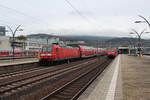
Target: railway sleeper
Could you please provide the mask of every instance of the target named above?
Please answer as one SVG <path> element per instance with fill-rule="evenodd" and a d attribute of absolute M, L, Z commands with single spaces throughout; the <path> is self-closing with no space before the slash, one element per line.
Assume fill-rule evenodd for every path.
<path fill-rule="evenodd" d="M 58 100 L 66 99 L 64 100 L 72 98 L 73 95 L 63 95 L 59 94 L 54 96 L 56 98 L 61 98 L 59 99 Z"/>
<path fill-rule="evenodd" d="M 8 84 L 9 82 L 8 81 L 6 82 L 1 84 L 1 85 L 5 84 Z M 18 78 L 19 78 L 18 80 L 16 76 L 17 81 L 21 80 L 19 76 Z M 11 79 L 10 82 L 13 82 Z M 32 74 L 31 76 L 33 76 Z"/>
<path fill-rule="evenodd" d="M 69 93 L 74 92 L 72 90 L 76 89 L 74 88 L 68 88 L 62 91 L 64 92 L 68 92 Z"/>
<path fill-rule="evenodd" d="M 22 88 L 20 89 L 19 93 L 16 92 L 16 91 L 13 91 L 13 94 L 11 94 L 11 97 L 13 97 L 14 94 L 15 97 L 18 96 L 18 94 L 22 93 L 22 96 L 24 94 L 30 93 L 30 92 L 40 88 L 39 87 L 41 87 L 42 85 L 39 81 L 40 85 L 37 86 L 37 85 L 33 86 L 34 84 L 33 82 L 32 85 L 28 85 L 28 86 L 24 87 L 24 89 L 22 90 Z M 20 84 L 20 82 L 17 83 L 17 84 L 14 85 L 17 85 Z M 45 81 L 48 81 L 48 80 L 45 80 Z M 38 82 L 36 82 L 36 85 Z M 8 99 L 8 100 L 11 100 L 11 99 Z M 23 90 L 25 90 L 23 91 Z M 9 97 L 8 98 L 9 98 Z"/>
<path fill-rule="evenodd" d="M 61 92 L 58 92 L 58 94 L 54 95 L 54 97 L 59 98 L 62 100 L 62 97 L 63 99 L 67 100 L 67 99 L 71 99 L 76 93 L 78 93 L 78 91 L 80 91 L 80 89 L 82 89 L 87 82 L 90 81 L 91 79 L 94 79 L 92 77 L 94 77 L 97 76 L 98 72 L 100 71 L 101 73 L 100 68 L 97 68 L 99 71 L 93 71 L 89 73 L 92 73 L 92 76 L 91 75 L 88 75 L 83 78 L 86 78 L 86 80 L 83 81 L 80 81 L 82 78 L 80 80 L 74 83 L 73 83 L 73 87 L 72 86 L 70 86 L 71 87 L 71 89 L 70 88 L 64 88 L 65 90 L 61 91 Z M 84 84 L 83 86 L 79 86 L 80 87 L 80 89 L 78 89 L 78 91 L 75 91 L 71 93 L 74 93 L 74 95 L 72 94 L 65 93 L 65 90 L 70 89 L 69 91 L 70 91 L 76 87 L 77 89 L 76 84 L 82 83 L 81 82 L 83 82 Z M 104 64 L 103 66 L 108 64 Z M 87 77 L 87 76 L 89 76 Z M 102 68 L 103 69 L 103 68 Z M 75 87 L 74 86 L 75 86 Z M 57 93 L 57 92 L 56 93 Z M 52 98 L 53 98 L 53 97 Z"/>
<path fill-rule="evenodd" d="M 64 89 L 66 90 L 63 90 L 57 93 L 64 94 L 71 94 L 79 90 L 80 89 L 73 89 L 72 91 L 68 91 L 68 89 Z"/>
<path fill-rule="evenodd" d="M 74 93 L 74 91 L 70 92 L 62 91 L 64 92 L 59 92 L 60 95 L 73 95 Z M 56 95 L 57 95 L 57 94 L 56 93 Z"/>
<path fill-rule="evenodd" d="M 76 89 L 76 87 L 82 86 L 78 84 L 79 85 L 74 85 L 67 88 L 68 89 Z"/>

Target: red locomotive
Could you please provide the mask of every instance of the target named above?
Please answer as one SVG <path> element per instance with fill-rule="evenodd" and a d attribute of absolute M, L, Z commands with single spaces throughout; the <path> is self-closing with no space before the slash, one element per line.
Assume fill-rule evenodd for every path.
<path fill-rule="evenodd" d="M 64 47 L 60 46 L 56 44 L 54 44 L 50 46 L 45 46 L 42 48 L 40 53 L 39 54 L 39 62 L 42 64 L 48 64 L 49 62 L 52 63 L 56 61 L 65 60 L 67 60 L 79 58 L 92 57 L 98 55 L 98 53 L 102 53 L 101 49 L 99 49 L 92 47 L 85 46 L 71 47 L 66 46 Z"/>
<path fill-rule="evenodd" d="M 117 49 L 115 48 L 107 48 L 107 56 L 110 58 L 115 58 L 118 54 Z"/>
<path fill-rule="evenodd" d="M 58 45 L 54 45 L 56 44 L 49 46 L 45 46 L 42 48 L 40 54 L 39 52 L 39 57 L 40 63 L 44 63 L 48 61 L 49 62 L 53 63 L 55 61 L 63 60 L 67 59 L 65 60 L 73 58 L 79 58 L 80 56 L 79 48 L 65 47 L 61 47 Z"/>

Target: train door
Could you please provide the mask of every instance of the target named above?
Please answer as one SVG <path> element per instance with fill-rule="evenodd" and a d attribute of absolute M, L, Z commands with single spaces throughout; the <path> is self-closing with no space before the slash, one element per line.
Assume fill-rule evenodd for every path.
<path fill-rule="evenodd" d="M 56 60 L 59 60 L 60 58 L 59 52 L 59 48 L 56 48 Z"/>

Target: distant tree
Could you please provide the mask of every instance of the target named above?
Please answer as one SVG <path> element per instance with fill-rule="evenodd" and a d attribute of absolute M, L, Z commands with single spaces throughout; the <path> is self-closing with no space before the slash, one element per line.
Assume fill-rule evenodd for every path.
<path fill-rule="evenodd" d="M 23 35 L 19 35 L 21 36 L 17 36 L 16 39 L 19 40 L 23 41 L 22 44 L 22 49 L 25 49 L 25 42 L 27 39 L 27 37 Z"/>
<path fill-rule="evenodd" d="M 23 41 L 27 40 L 27 37 L 23 35 L 22 35 L 15 37 L 19 40 L 23 40 Z"/>

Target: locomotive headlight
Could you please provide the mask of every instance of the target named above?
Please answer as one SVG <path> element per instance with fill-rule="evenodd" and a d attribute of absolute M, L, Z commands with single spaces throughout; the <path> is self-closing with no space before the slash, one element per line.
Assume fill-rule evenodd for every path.
<path fill-rule="evenodd" d="M 47 56 L 51 56 L 51 54 L 47 54 Z"/>

